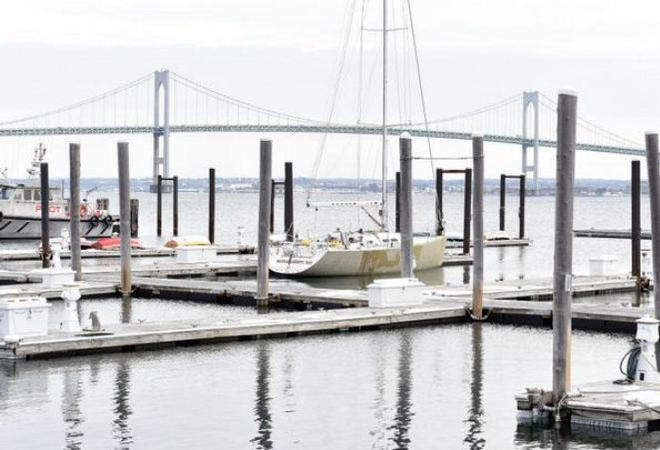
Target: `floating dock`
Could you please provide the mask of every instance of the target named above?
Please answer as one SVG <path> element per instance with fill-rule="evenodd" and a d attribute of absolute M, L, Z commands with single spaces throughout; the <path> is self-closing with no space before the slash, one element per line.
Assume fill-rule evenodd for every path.
<path fill-rule="evenodd" d="M 0 251 L 0 261 L 36 261 L 42 259 L 39 251 L 35 249 L 18 249 L 14 250 L 4 250 Z M 131 250 L 131 256 L 135 258 L 148 257 L 175 257 L 175 249 L 164 248 L 136 248 Z M 85 249 L 81 251 L 81 258 L 86 259 L 110 259 L 114 258 L 119 259 L 120 255 L 119 250 L 107 250 Z M 240 246 L 218 245 L 217 255 L 250 254 L 254 253 L 254 246 Z M 69 250 L 61 252 L 60 257 L 63 259 L 70 259 L 71 255 Z"/>
<path fill-rule="evenodd" d="M 527 238 L 520 239 L 516 238 L 511 238 L 509 239 L 484 239 L 484 247 L 525 247 L 531 245 L 532 241 Z M 463 247 L 462 239 L 448 239 L 446 244 L 446 248 L 452 249 L 461 248 Z M 474 246 L 471 242 L 470 247 Z"/>
<path fill-rule="evenodd" d="M 629 435 L 643 434 L 660 425 L 660 384 L 640 382 L 629 383 L 623 382 L 603 381 L 575 387 L 562 403 L 562 409 L 570 415 L 571 429 L 588 429 L 597 432 L 605 432 Z M 550 393 L 537 390 L 528 390 L 527 392 L 517 395 L 518 421 L 529 424 L 543 422 L 548 422 L 552 420 L 551 413 L 538 405 L 540 401 L 548 401 Z"/>
<path fill-rule="evenodd" d="M 600 229 L 591 228 L 589 229 L 577 229 L 573 231 L 575 237 L 594 238 L 621 239 L 632 240 L 632 234 L 631 230 Z M 640 235 L 641 239 L 647 240 L 651 240 L 651 232 L 648 230 L 642 230 Z"/>

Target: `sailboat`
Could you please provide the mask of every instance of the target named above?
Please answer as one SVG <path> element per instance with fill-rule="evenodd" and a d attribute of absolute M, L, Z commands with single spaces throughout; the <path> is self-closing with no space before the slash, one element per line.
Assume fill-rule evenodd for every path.
<path fill-rule="evenodd" d="M 378 226 L 377 230 L 369 231 L 361 229 L 349 232 L 339 230 L 315 239 L 296 239 L 292 242 L 280 241 L 271 246 L 270 255 L 270 270 L 275 273 L 290 276 L 313 277 L 350 276 L 367 276 L 399 273 L 401 269 L 401 238 L 399 233 L 390 231 L 388 221 L 387 177 L 387 138 L 388 130 L 387 109 L 387 91 L 388 77 L 387 64 L 388 22 L 388 0 L 383 0 L 382 57 L 382 121 L 381 152 L 382 163 L 381 201 L 352 201 L 308 202 L 308 206 L 316 209 L 327 208 L 356 207 L 362 209 Z M 413 241 L 414 270 L 422 270 L 440 267 L 443 263 L 446 240 L 446 236 L 414 235 Z M 379 219 L 374 218 L 368 211 L 368 207 L 379 207 Z"/>

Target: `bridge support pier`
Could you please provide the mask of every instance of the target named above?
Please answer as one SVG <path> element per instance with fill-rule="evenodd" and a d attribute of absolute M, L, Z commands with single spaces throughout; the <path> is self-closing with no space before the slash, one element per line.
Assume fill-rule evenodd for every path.
<path fill-rule="evenodd" d="M 526 179 L 532 179 L 532 184 L 531 188 L 535 193 L 540 189 L 538 172 L 539 166 L 538 154 L 539 146 L 539 91 L 523 92 L 523 100 L 522 133 L 523 140 L 522 149 L 522 173 L 527 176 Z M 533 136 L 529 136 L 528 116 L 530 104 L 533 110 L 533 121 L 532 128 Z M 528 158 L 530 149 L 532 150 L 531 159 L 531 165 Z"/>
<path fill-rule="evenodd" d="M 170 116 L 170 95 L 169 70 L 154 71 L 154 121 L 153 144 L 153 168 L 152 183 L 149 190 L 153 193 L 157 192 L 158 186 L 158 176 L 161 175 L 166 179 L 170 178 L 170 148 L 169 144 L 170 132 L 169 122 Z M 163 192 L 171 192 L 172 188 L 171 183 L 167 182 L 162 185 Z M 162 98 L 163 102 L 162 112 L 163 123 L 160 122 L 161 105 L 160 107 L 161 87 L 163 92 Z M 161 156 L 160 143 L 161 137 L 163 143 Z"/>

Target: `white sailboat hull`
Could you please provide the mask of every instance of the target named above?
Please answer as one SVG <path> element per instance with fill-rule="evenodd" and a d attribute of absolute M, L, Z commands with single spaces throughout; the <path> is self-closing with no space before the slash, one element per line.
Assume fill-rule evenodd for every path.
<path fill-rule="evenodd" d="M 275 254 L 271 254 L 270 268 L 272 272 L 283 275 L 307 277 L 354 276 L 363 276 L 398 273 L 401 269 L 400 247 L 396 246 L 389 248 L 384 247 L 355 249 L 331 248 L 309 257 L 286 256 Z M 433 237 L 415 238 L 413 247 L 415 266 L 415 270 L 422 270 L 440 267 L 443 263 L 446 240 L 444 236 Z"/>

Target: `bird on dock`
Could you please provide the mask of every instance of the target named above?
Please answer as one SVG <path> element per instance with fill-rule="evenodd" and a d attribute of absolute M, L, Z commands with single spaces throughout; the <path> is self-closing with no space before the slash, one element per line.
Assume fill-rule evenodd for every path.
<path fill-rule="evenodd" d="M 90 319 L 92 324 L 91 329 L 91 331 L 97 332 L 101 331 L 101 324 L 96 311 L 92 311 L 89 315 L 89 319 Z"/>

